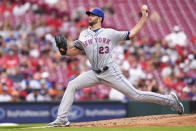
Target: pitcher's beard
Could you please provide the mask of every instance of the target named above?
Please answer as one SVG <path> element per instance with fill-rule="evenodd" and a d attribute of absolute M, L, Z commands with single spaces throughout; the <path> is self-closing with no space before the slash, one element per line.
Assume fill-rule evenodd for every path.
<path fill-rule="evenodd" d="M 89 24 L 91 27 L 95 25 L 96 24 L 95 20 L 94 22 L 89 22 Z"/>

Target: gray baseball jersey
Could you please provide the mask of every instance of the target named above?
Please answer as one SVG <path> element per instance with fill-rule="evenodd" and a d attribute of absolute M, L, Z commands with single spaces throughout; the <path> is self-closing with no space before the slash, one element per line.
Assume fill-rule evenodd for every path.
<path fill-rule="evenodd" d="M 143 101 L 148 102 L 171 106 L 175 101 L 173 97 L 170 95 L 163 95 L 151 92 L 141 91 L 134 88 L 133 86 L 127 79 L 120 70 L 119 66 L 114 63 L 112 57 L 112 51 L 116 43 L 121 40 L 126 40 L 129 35 L 129 31 L 117 31 L 113 29 L 107 29 L 101 28 L 95 31 L 91 31 L 90 29 L 85 30 L 80 33 L 79 40 L 75 42 L 74 46 L 79 49 L 84 50 L 91 64 L 93 69 L 100 69 L 106 66 L 110 67 L 106 70 L 100 73 L 96 73 L 95 71 L 91 70 L 87 72 L 83 73 L 73 80 L 69 82 L 68 86 L 65 92 L 58 110 L 58 114 L 57 119 L 62 119 L 66 120 L 68 115 L 68 112 L 73 102 L 76 90 L 87 87 L 90 87 L 94 85 L 101 84 L 105 84 L 121 92 L 133 100 L 139 101 Z"/>
<path fill-rule="evenodd" d="M 99 69 L 113 62 L 112 55 L 112 51 L 114 47 L 117 42 L 122 40 L 126 40 L 129 33 L 128 31 L 117 31 L 113 29 L 107 28 L 100 28 L 95 32 L 89 29 L 87 29 L 81 32 L 78 40 L 82 42 L 75 42 L 74 46 L 79 49 L 84 50 L 91 64 L 93 69 Z"/>

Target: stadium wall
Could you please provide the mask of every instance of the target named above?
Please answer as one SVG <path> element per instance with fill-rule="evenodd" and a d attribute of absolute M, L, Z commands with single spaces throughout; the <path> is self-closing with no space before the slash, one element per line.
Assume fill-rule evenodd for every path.
<path fill-rule="evenodd" d="M 72 122 L 90 121 L 101 120 L 120 118 L 128 117 L 141 116 L 151 115 L 166 114 L 171 114 L 176 113 L 169 108 L 171 107 L 161 106 L 162 105 L 148 103 L 131 101 L 127 102 L 115 101 L 85 101 L 83 102 L 75 102 L 73 105 L 69 114 L 69 120 Z M 8 122 L 21 123 L 46 123 L 52 121 L 56 118 L 58 106 L 60 104 L 57 102 L 37 102 L 31 103 L 27 102 L 13 103 L 8 102 L 10 103 L 0 103 L 0 123 Z M 196 111 L 196 101 L 183 101 L 183 103 L 185 107 L 185 113 L 195 113 Z"/>

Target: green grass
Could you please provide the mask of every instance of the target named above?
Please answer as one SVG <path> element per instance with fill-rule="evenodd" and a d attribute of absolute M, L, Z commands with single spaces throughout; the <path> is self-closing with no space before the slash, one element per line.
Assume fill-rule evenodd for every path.
<path fill-rule="evenodd" d="M 45 124 L 21 124 L 18 126 L 13 126 L 7 127 L 9 126 L 1 127 L 0 126 L 0 131 L 101 131 L 99 130 L 104 131 L 196 131 L 196 126 L 178 127 L 105 127 L 99 128 L 95 127 L 91 128 L 78 128 L 74 127 L 56 128 L 38 128 L 34 129 L 29 127 L 39 127 L 47 125 Z"/>

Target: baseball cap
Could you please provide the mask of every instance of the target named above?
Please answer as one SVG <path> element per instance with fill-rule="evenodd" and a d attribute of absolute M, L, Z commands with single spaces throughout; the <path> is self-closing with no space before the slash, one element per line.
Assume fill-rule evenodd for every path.
<path fill-rule="evenodd" d="M 174 26 L 173 30 L 177 32 L 178 31 L 180 30 L 180 27 L 176 25 L 177 26 Z"/>
<path fill-rule="evenodd" d="M 95 8 L 91 11 L 86 11 L 87 16 L 88 15 L 92 14 L 98 16 L 98 17 L 102 17 L 102 23 L 104 19 L 104 11 L 99 8 Z"/>

